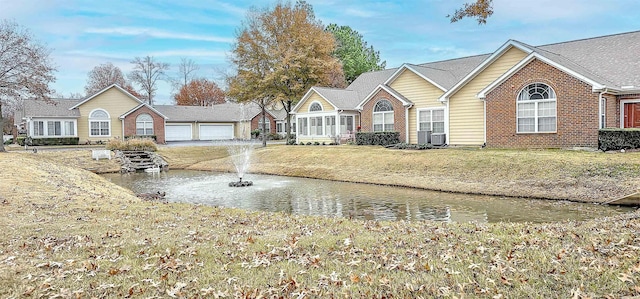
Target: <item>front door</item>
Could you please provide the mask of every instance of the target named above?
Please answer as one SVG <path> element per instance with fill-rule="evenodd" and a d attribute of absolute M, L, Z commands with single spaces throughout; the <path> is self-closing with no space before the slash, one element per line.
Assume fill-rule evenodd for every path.
<path fill-rule="evenodd" d="M 640 103 L 628 103 L 624 104 L 624 127 L 627 128 L 640 128 Z"/>

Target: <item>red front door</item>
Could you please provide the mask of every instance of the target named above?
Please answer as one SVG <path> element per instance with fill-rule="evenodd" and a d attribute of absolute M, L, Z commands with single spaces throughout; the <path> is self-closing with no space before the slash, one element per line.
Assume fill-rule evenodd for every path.
<path fill-rule="evenodd" d="M 624 104 L 624 127 L 627 128 L 640 128 L 640 103 L 626 103 L 628 104 Z"/>

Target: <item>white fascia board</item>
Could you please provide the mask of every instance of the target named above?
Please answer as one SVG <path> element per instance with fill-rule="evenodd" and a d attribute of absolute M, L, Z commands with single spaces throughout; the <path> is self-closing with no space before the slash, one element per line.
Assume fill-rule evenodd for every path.
<path fill-rule="evenodd" d="M 111 84 L 113 85 L 108 86 L 82 101 L 68 109 L 70 110 L 74 109 L 87 102 L 101 94 L 113 87 L 117 88 L 119 90 L 124 93 L 131 98 L 140 103 L 145 103 L 127 91 L 116 84 Z"/>
<path fill-rule="evenodd" d="M 479 92 L 476 97 L 480 99 L 485 99 L 487 93 L 500 84 L 509 78 L 529 63 L 534 59 L 537 59 L 561 71 L 566 73 L 571 76 L 592 86 L 592 91 L 600 90 L 605 88 L 606 86 L 590 79 L 568 68 L 545 57 L 535 52 L 533 52 L 530 54 L 486 87 Z"/>
<path fill-rule="evenodd" d="M 363 105 L 371 99 L 371 97 L 375 94 L 380 90 L 384 90 L 393 96 L 393 97 L 402 102 L 404 106 L 408 106 L 413 105 L 413 103 L 405 101 L 396 91 L 382 84 L 380 84 L 371 92 L 366 96 L 364 100 L 359 103 L 355 108 L 357 110 L 361 110 L 363 109 Z"/>
<path fill-rule="evenodd" d="M 436 82 L 425 76 L 413 68 L 411 65 L 407 64 L 403 64 L 392 76 L 383 83 L 385 85 L 390 85 L 404 70 L 408 70 L 412 72 L 423 79 L 436 87 L 444 92 L 448 91 L 447 90 Z"/>
<path fill-rule="evenodd" d="M 514 40 L 509 40 L 499 48 L 490 56 L 468 74 L 440 97 L 437 99 L 442 102 L 448 101 L 449 97 L 453 95 L 485 69 L 487 67 L 509 50 L 510 48 L 514 47 L 519 49 L 528 54 L 532 53 L 533 51 L 519 42 Z"/>
<path fill-rule="evenodd" d="M 292 109 L 292 113 L 293 112 L 297 111 L 302 104 L 307 101 L 310 96 L 311 96 L 312 92 L 314 92 L 319 95 L 319 96 L 330 104 L 335 109 L 333 110 L 338 110 L 338 108 L 333 102 L 328 99 L 320 92 L 314 87 L 312 87 L 303 97 Z"/>

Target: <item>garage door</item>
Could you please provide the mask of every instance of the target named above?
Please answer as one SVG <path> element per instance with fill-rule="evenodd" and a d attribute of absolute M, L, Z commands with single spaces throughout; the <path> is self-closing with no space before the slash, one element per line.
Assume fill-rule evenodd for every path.
<path fill-rule="evenodd" d="M 191 125 L 173 125 L 167 124 L 165 128 L 165 141 L 177 141 L 192 140 Z"/>
<path fill-rule="evenodd" d="M 233 131 L 233 125 L 200 125 L 200 140 L 226 140 L 233 139 L 234 136 Z"/>

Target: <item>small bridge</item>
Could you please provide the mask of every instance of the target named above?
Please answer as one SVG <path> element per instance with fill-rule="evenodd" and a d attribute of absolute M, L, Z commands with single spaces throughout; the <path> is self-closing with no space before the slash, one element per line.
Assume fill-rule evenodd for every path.
<path fill-rule="evenodd" d="M 606 204 L 614 205 L 629 206 L 636 206 L 636 207 L 640 206 L 640 192 L 637 192 L 632 194 L 608 201 Z"/>

